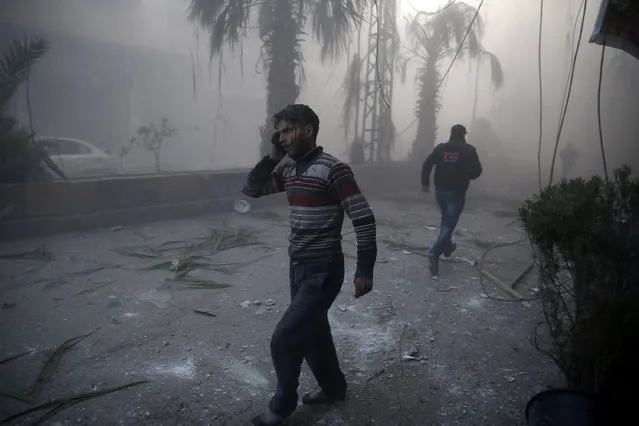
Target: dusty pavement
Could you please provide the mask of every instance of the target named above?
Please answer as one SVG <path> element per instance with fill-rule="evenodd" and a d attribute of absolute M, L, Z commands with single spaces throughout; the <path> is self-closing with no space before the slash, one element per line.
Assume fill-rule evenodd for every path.
<path fill-rule="evenodd" d="M 288 301 L 287 206 L 242 215 L 232 214 L 73 234 L 0 244 L 0 360 L 29 351 L 34 352 L 0 364 L 0 383 L 30 396 L 35 405 L 148 379 L 148 383 L 75 403 L 53 412 L 52 407 L 15 420 L 14 424 L 29 424 L 50 412 L 46 424 L 112 425 L 245 424 L 253 413 L 264 408 L 274 386 L 269 353 L 269 337 Z M 343 290 L 330 314 L 338 351 L 350 383 L 350 399 L 328 410 L 300 408 L 288 425 L 521 425 L 525 403 L 533 394 L 558 380 L 552 364 L 534 350 L 528 340 L 538 317 L 538 304 L 495 300 L 506 295 L 488 282 L 481 286 L 477 268 L 465 263 L 442 263 L 439 283 L 428 278 L 424 250 L 435 237 L 438 213 L 429 195 L 411 195 L 371 199 L 378 221 L 379 253 L 374 292 L 358 301 L 353 298 L 354 236 L 348 220 L 345 229 L 347 275 Z M 457 256 L 478 261 L 487 242 L 518 241 L 524 234 L 513 221 L 513 206 L 470 202 L 459 226 Z M 505 280 L 514 279 L 530 260 L 529 248 L 524 243 L 491 252 L 485 266 Z M 33 406 L 0 395 L 1 419 Z M 528 298 L 535 291 L 534 271 L 516 288 Z M 314 386 L 306 366 L 301 381 L 302 393 Z M 69 343 L 54 353 L 66 340 L 91 333 Z M 9 253 L 33 259 L 5 259 Z"/>

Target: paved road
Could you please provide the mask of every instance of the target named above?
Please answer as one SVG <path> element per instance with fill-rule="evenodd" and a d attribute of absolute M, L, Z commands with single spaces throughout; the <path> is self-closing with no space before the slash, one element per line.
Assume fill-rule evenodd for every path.
<path fill-rule="evenodd" d="M 0 380 L 25 393 L 33 386 L 46 360 L 65 340 L 92 332 L 63 354 L 39 383 L 32 399 L 37 402 L 100 390 L 145 379 L 148 383 L 73 405 L 53 415 L 49 424 L 113 425 L 244 424 L 253 412 L 264 408 L 275 383 L 268 350 L 271 332 L 287 303 L 287 210 L 285 206 L 244 215 L 223 215 L 74 234 L 0 244 L 0 255 L 27 253 L 35 259 L 0 259 L 0 360 L 32 349 L 36 352 L 0 365 Z M 481 287 L 476 269 L 464 262 L 442 264 L 442 280 L 434 283 L 428 276 L 423 249 L 435 238 L 438 215 L 433 205 L 414 195 L 371 199 L 378 221 L 379 256 L 374 293 L 358 300 L 353 299 L 351 278 L 355 268 L 352 226 L 344 226 L 348 276 L 330 317 L 342 363 L 352 387 L 349 400 L 328 410 L 299 409 L 289 424 L 360 425 L 520 425 L 527 398 L 558 379 L 553 366 L 533 349 L 528 339 L 539 316 L 538 305 L 492 300 L 506 296 L 489 283 Z M 459 225 L 457 256 L 477 260 L 487 242 L 514 241 L 523 237 L 506 205 L 477 206 L 472 202 Z M 516 245 L 490 254 L 486 267 L 505 279 L 513 279 L 531 259 L 526 245 Z M 0 396 L 1 418 L 31 406 Z M 516 288 L 529 297 L 536 286 L 533 273 Z M 303 370 L 302 392 L 314 385 L 308 370 Z M 29 424 L 47 410 L 17 420 L 16 424 Z"/>

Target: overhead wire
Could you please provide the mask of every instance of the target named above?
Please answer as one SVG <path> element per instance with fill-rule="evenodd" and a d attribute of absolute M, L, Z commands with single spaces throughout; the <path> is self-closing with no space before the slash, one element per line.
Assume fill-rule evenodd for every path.
<path fill-rule="evenodd" d="M 577 31 L 579 20 L 579 16 L 583 8 L 584 8 L 585 0 L 582 0 L 576 14 L 572 28 L 572 31 L 570 45 L 570 61 L 569 65 L 568 76 L 569 76 L 573 66 L 575 66 L 574 49 L 576 42 Z M 565 83 L 560 105 L 563 107 L 566 101 L 566 99 L 570 86 L 569 81 L 570 83 L 569 77 Z"/>
<path fill-rule="evenodd" d="M 542 52 L 543 26 L 544 4 L 544 0 L 540 0 L 539 32 L 538 37 L 538 69 L 539 91 L 539 127 L 537 160 L 538 166 L 538 178 L 539 190 L 542 190 L 541 156 L 543 137 L 543 92 L 542 69 Z"/>
<path fill-rule="evenodd" d="M 559 143 L 564 124 L 573 84 L 577 60 L 580 49 L 582 38 L 585 21 L 585 17 L 587 10 L 588 0 L 584 0 L 584 7 L 582 11 L 581 21 L 579 34 L 574 53 L 570 73 L 569 72 L 568 88 L 566 95 L 565 101 L 562 108 L 559 125 L 552 158 L 548 185 L 549 187 L 552 183 L 554 175 L 554 170 Z"/>
<path fill-rule="evenodd" d="M 571 56 L 570 55 L 569 73 L 570 71 L 570 67 L 572 67 L 573 61 L 574 46 L 575 46 L 577 30 L 577 26 L 579 22 L 579 16 L 582 11 L 584 4 L 585 0 L 582 0 L 578 9 L 576 13 L 576 17 L 573 24 L 572 31 L 570 46 L 570 50 Z M 565 101 L 566 95 L 568 88 L 568 80 L 566 83 L 562 96 L 561 105 L 563 105 Z"/>
<path fill-rule="evenodd" d="M 606 39 L 604 35 L 602 44 L 601 55 L 599 67 L 598 85 L 597 92 L 597 114 L 598 126 L 599 140 L 602 158 L 604 174 L 606 181 L 610 180 L 609 179 L 606 156 L 603 138 L 602 122 L 601 111 L 601 96 L 602 90 L 603 70 L 605 58 L 606 43 Z"/>
<path fill-rule="evenodd" d="M 439 90 L 446 80 L 456 60 L 465 46 L 466 39 L 470 33 L 475 22 L 485 1 L 486 0 L 481 0 L 471 21 L 465 33 L 453 58 L 451 62 L 443 76 L 438 83 L 431 97 L 425 105 L 429 105 L 434 99 L 436 97 Z M 398 137 L 405 133 L 408 130 L 420 119 L 417 116 L 409 125 L 396 135 Z"/>

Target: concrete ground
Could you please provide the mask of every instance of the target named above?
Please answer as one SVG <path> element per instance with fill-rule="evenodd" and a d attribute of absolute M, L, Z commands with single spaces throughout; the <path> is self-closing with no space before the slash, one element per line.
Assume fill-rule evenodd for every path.
<path fill-rule="evenodd" d="M 34 350 L 28 354 L 0 364 L 0 385 L 31 395 L 32 405 L 0 395 L 0 419 L 53 399 L 85 395 L 57 411 L 53 407 L 16 419 L 13 424 L 31 424 L 48 412 L 46 424 L 135 425 L 247 424 L 251 416 L 265 407 L 275 385 L 269 352 L 270 335 L 288 302 L 287 206 L 243 214 L 229 214 L 4 243 L 0 244 L 0 360 Z M 437 235 L 438 212 L 429 195 L 411 194 L 370 200 L 378 220 L 379 251 L 374 292 L 356 301 L 352 296 L 355 246 L 350 221 L 345 224 L 344 248 L 347 258 L 347 274 L 343 290 L 329 314 L 343 368 L 351 385 L 348 400 L 328 409 L 299 408 L 288 425 L 522 425 L 526 400 L 548 385 L 557 383 L 558 375 L 551 363 L 532 348 L 529 339 L 540 317 L 538 302 L 513 302 L 491 282 L 480 282 L 477 268 L 458 258 L 478 261 L 487 244 L 520 240 L 524 234 L 513 221 L 514 206 L 469 202 L 456 235 L 458 247 L 452 262 L 442 262 L 440 281 L 433 281 L 427 274 L 425 249 Z M 531 260 L 526 243 L 496 249 L 487 256 L 485 268 L 507 281 L 515 278 Z M 515 288 L 525 296 L 533 298 L 536 277 L 533 271 Z M 106 395 L 86 395 L 141 380 L 148 382 Z M 314 388 L 313 378 L 305 367 L 301 381 L 301 393 Z M 90 333 L 85 337 L 62 344 L 69 339 Z"/>

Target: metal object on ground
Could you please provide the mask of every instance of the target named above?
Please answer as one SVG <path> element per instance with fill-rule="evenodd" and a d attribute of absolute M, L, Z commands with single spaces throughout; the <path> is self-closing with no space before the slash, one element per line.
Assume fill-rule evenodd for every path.
<path fill-rule="evenodd" d="M 241 214 L 246 214 L 251 211 L 251 206 L 249 202 L 247 200 L 241 199 L 236 199 L 233 203 L 233 207 L 235 211 Z"/>

